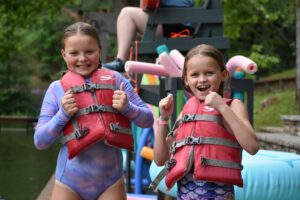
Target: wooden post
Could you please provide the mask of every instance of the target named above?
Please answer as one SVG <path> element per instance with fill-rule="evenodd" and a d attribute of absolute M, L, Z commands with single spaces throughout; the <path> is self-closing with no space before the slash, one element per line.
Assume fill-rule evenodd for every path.
<path fill-rule="evenodd" d="M 297 68 L 296 79 L 296 105 L 298 109 L 299 112 L 300 110 L 300 0 L 296 0 L 296 50 L 296 64 Z"/>

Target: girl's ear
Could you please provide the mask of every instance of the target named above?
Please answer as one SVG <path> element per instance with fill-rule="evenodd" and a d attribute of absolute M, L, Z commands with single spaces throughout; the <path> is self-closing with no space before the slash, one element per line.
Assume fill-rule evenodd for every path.
<path fill-rule="evenodd" d="M 61 54 L 64 59 L 65 59 L 65 53 L 64 49 L 61 49 Z"/>

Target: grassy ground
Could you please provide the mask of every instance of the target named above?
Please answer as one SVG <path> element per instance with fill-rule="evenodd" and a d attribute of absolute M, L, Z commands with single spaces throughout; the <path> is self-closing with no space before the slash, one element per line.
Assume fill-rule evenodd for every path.
<path fill-rule="evenodd" d="M 293 89 L 287 89 L 283 90 L 275 88 L 271 90 L 266 92 L 258 92 L 254 91 L 254 126 L 256 130 L 263 126 L 282 126 L 280 116 L 283 115 L 287 115 L 300 114 L 297 110 L 296 103 L 296 91 Z M 296 69 L 291 69 L 279 74 L 275 74 L 269 77 L 262 78 L 264 79 L 281 78 L 295 76 Z"/>
<path fill-rule="evenodd" d="M 274 91 L 266 93 L 254 93 L 254 125 L 256 130 L 263 126 L 282 126 L 280 116 L 283 115 L 288 115 L 299 114 L 299 113 L 296 108 L 295 95 L 295 91 L 293 90 L 274 90 Z"/>
<path fill-rule="evenodd" d="M 58 149 L 55 145 L 47 150 L 39 151 L 33 146 L 33 133 L 27 134 L 24 132 L 9 132 L 5 133 L 3 131 L 0 135 L 0 194 L 3 199 L 8 200 L 12 199 L 15 200 L 29 200 L 36 199 L 40 192 L 47 182 L 55 170 L 55 166 Z"/>
<path fill-rule="evenodd" d="M 290 69 L 280 73 L 277 73 L 267 77 L 263 77 L 259 79 L 261 80 L 267 80 L 279 78 L 295 77 L 296 75 L 296 68 L 292 68 L 294 69 Z"/>

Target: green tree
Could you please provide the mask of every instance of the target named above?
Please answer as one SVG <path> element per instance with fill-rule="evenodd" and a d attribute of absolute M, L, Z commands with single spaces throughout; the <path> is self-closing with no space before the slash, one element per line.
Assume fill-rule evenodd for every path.
<path fill-rule="evenodd" d="M 27 53 L 30 52 L 33 47 L 28 44 L 25 39 L 28 39 L 28 34 L 36 28 L 39 23 L 42 16 L 46 16 L 50 19 L 60 12 L 61 6 L 71 3 L 75 3 L 78 1 L 72 0 L 55 0 L 51 1 L 47 0 L 36 0 L 38 1 L 24 0 L 20 1 L 16 0 L 2 0 L 0 3 L 0 11 L 1 15 L 0 20 L 0 41 L 1 39 L 0 48 L 0 84 L 1 88 L 0 95 L 0 109 L 2 114 L 11 114 L 26 113 L 28 110 L 28 104 L 32 99 L 33 97 L 30 93 L 28 85 L 29 81 L 30 65 L 34 64 Z"/>
<path fill-rule="evenodd" d="M 231 0 L 223 0 L 224 10 L 224 25 L 225 35 L 231 40 L 231 47 L 229 51 L 229 56 L 231 56 L 239 54 L 247 56 L 256 61 L 259 66 L 258 74 L 265 75 L 275 72 L 295 67 L 295 31 L 295 1 L 277 0 L 251 0 L 247 1 Z"/>

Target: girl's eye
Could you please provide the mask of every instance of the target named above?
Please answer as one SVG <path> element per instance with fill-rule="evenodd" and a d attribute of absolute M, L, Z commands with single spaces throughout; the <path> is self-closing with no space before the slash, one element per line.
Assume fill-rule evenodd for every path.
<path fill-rule="evenodd" d="M 87 54 L 93 54 L 95 52 L 92 50 L 88 51 L 87 50 Z"/>
<path fill-rule="evenodd" d="M 189 76 L 193 77 L 197 77 L 198 75 L 198 73 L 193 73 Z"/>
<path fill-rule="evenodd" d="M 74 56 L 75 55 L 77 55 L 77 52 L 70 52 L 70 54 Z"/>

